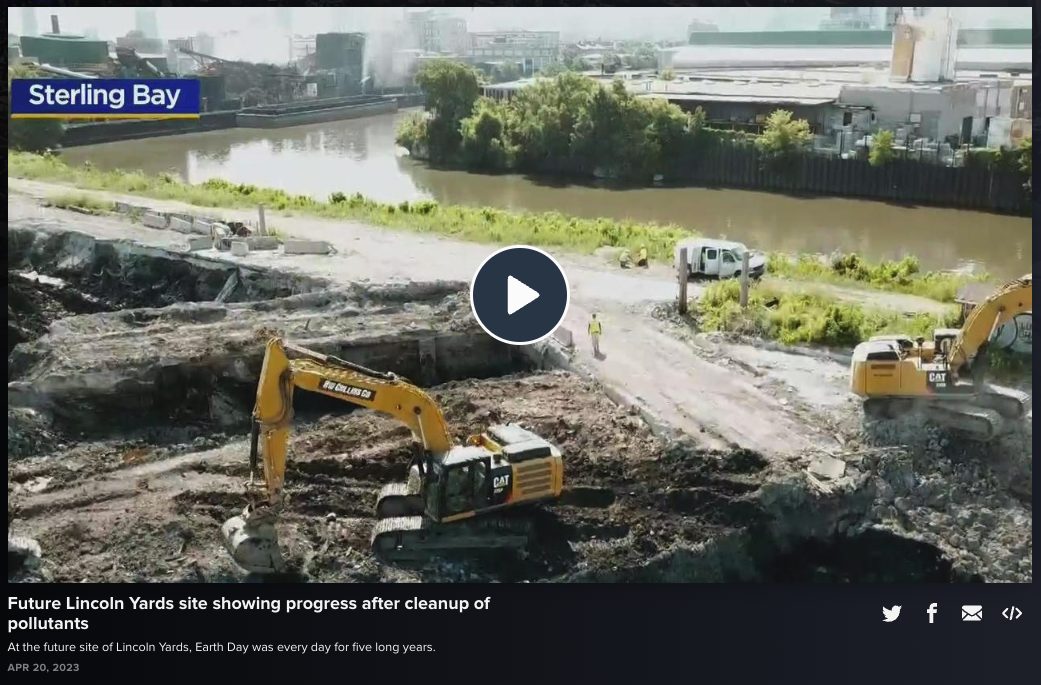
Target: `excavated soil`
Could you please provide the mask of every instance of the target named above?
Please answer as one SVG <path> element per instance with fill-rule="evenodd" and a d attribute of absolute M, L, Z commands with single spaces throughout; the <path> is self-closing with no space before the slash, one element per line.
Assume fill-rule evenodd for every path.
<path fill-rule="evenodd" d="M 9 581 L 223 582 L 250 579 L 232 563 L 219 540 L 219 526 L 245 505 L 248 419 L 265 339 L 274 332 L 300 344 L 405 376 L 431 389 L 460 440 L 495 423 L 516 422 L 557 444 L 564 455 L 566 493 L 560 502 L 534 510 L 536 538 L 527 553 L 442 558 L 420 566 L 380 564 L 368 551 L 377 494 L 385 484 L 403 479 L 409 456 L 409 432 L 391 419 L 298 392 L 287 479 L 288 503 L 279 529 L 292 581 L 830 581 L 936 581 L 1029 578 L 1029 539 L 1006 539 L 1007 557 L 996 573 L 973 554 L 961 559 L 943 535 L 908 534 L 908 520 L 921 527 L 918 474 L 944 468 L 935 459 L 915 462 L 914 451 L 868 450 L 859 462 L 849 460 L 841 477 L 821 481 L 803 463 L 773 463 L 746 449 L 707 451 L 688 441 L 656 438 L 638 414 L 611 402 L 597 383 L 570 372 L 539 369 L 531 358 L 482 334 L 471 319 L 462 284 L 437 283 L 331 289 L 320 281 L 55 231 L 9 231 L 9 328 L 21 337 L 9 350 L 8 466 L 9 532 L 38 541 L 42 554 L 37 564 L 9 563 Z M 996 499 L 989 520 L 1012 537 L 1018 509 Z M 949 517 L 965 516 L 957 506 L 968 494 L 950 492 Z M 239 282 L 223 302 L 213 302 L 234 272 Z M 970 467 L 951 457 L 950 470 L 970 480 Z"/>

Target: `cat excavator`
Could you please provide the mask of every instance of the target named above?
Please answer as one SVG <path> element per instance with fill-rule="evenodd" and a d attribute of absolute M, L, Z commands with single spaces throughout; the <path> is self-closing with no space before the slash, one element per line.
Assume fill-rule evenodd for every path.
<path fill-rule="evenodd" d="M 999 388 L 986 383 L 988 345 L 998 328 L 1022 313 L 1032 311 L 1032 275 L 1028 274 L 1006 283 L 970 312 L 960 329 L 935 329 L 932 342 L 899 335 L 880 335 L 858 344 L 854 350 L 851 365 L 851 391 L 863 399 L 865 414 L 874 418 L 889 419 L 897 418 L 921 409 L 929 420 L 954 429 L 978 441 L 989 441 L 1002 434 L 1011 422 L 1019 420 L 1031 410 L 1031 396 L 1008 388 Z"/>
<path fill-rule="evenodd" d="M 491 426 L 487 432 L 470 436 L 462 446 L 455 443 L 440 409 L 430 396 L 398 375 L 375 371 L 348 361 L 289 344 L 276 336 L 268 341 L 257 390 L 251 434 L 250 479 L 246 486 L 248 503 L 241 516 L 230 519 L 222 527 L 223 541 L 236 563 L 247 571 L 259 574 L 281 573 L 285 568 L 275 526 L 284 504 L 284 484 L 294 388 L 318 393 L 391 416 L 411 429 L 413 453 L 406 482 L 386 485 L 378 496 L 371 546 L 376 556 L 389 561 L 417 561 L 442 552 L 522 548 L 528 544 L 532 520 L 523 514 L 527 504 L 556 500 L 563 490 L 562 456 L 555 446 L 523 428 L 512 424 Z"/>

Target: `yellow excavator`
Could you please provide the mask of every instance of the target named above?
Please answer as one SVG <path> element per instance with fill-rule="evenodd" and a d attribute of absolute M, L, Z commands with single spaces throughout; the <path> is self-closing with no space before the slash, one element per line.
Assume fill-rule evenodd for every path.
<path fill-rule="evenodd" d="M 851 365 L 851 391 L 864 399 L 865 414 L 875 418 L 898 418 L 918 409 L 923 410 L 928 419 L 957 430 L 976 440 L 988 441 L 1003 433 L 1009 422 L 1021 419 L 1031 408 L 1031 395 L 986 384 L 988 344 L 999 327 L 1022 313 L 1032 311 L 1032 275 L 1028 274 L 1005 284 L 972 310 L 960 329 L 935 329 L 932 342 L 898 335 L 875 336 L 855 347 Z"/>
<path fill-rule="evenodd" d="M 251 437 L 248 503 L 242 514 L 229 520 L 222 526 L 223 541 L 234 559 L 245 570 L 260 574 L 281 573 L 286 568 L 274 526 L 284 504 L 284 483 L 294 388 L 315 392 L 392 416 L 412 430 L 413 452 L 406 483 L 389 484 L 381 491 L 376 504 L 376 522 L 371 541 L 373 553 L 390 561 L 419 561 L 436 554 L 455 551 L 522 548 L 528 544 L 532 520 L 524 514 L 525 505 L 558 499 L 563 489 L 562 455 L 555 446 L 523 428 L 512 424 L 491 426 L 487 433 L 470 436 L 464 445 L 455 444 L 439 406 L 425 392 L 395 374 L 377 372 L 351 362 L 286 343 L 274 337 L 267 344 L 256 396 Z"/>

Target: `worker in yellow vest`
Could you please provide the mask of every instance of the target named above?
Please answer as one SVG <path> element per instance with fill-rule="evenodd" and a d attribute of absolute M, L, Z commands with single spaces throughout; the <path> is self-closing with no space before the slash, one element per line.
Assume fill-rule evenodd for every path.
<path fill-rule="evenodd" d="M 646 246 L 641 246 L 638 255 L 637 266 L 642 267 L 648 267 L 648 252 Z"/>
<path fill-rule="evenodd" d="M 594 355 L 595 357 L 600 357 L 599 343 L 602 332 L 602 324 L 597 318 L 596 313 L 593 313 L 590 321 L 588 325 L 588 333 L 591 339 Z"/>

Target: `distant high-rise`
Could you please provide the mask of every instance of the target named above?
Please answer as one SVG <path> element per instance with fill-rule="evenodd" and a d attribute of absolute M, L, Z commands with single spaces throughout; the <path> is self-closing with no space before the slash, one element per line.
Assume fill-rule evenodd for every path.
<path fill-rule="evenodd" d="M 349 8 L 343 7 L 331 7 L 329 11 L 330 13 L 330 22 L 333 32 L 348 32 L 350 29 L 350 13 Z"/>
<path fill-rule="evenodd" d="M 875 7 L 850 7 L 831 7 L 829 19 L 822 22 L 821 28 L 833 30 L 866 30 L 876 28 Z"/>
<path fill-rule="evenodd" d="M 35 7 L 21 7 L 22 31 L 22 35 L 33 36 L 38 36 L 39 32 L 37 22 Z"/>
<path fill-rule="evenodd" d="M 135 29 L 141 32 L 146 38 L 158 38 L 159 35 L 155 10 L 150 8 L 136 8 L 135 13 Z"/>
<path fill-rule="evenodd" d="M 293 8 L 281 6 L 275 9 L 275 24 L 280 31 L 288 35 L 292 35 L 293 31 L 292 26 L 293 12 Z"/>

